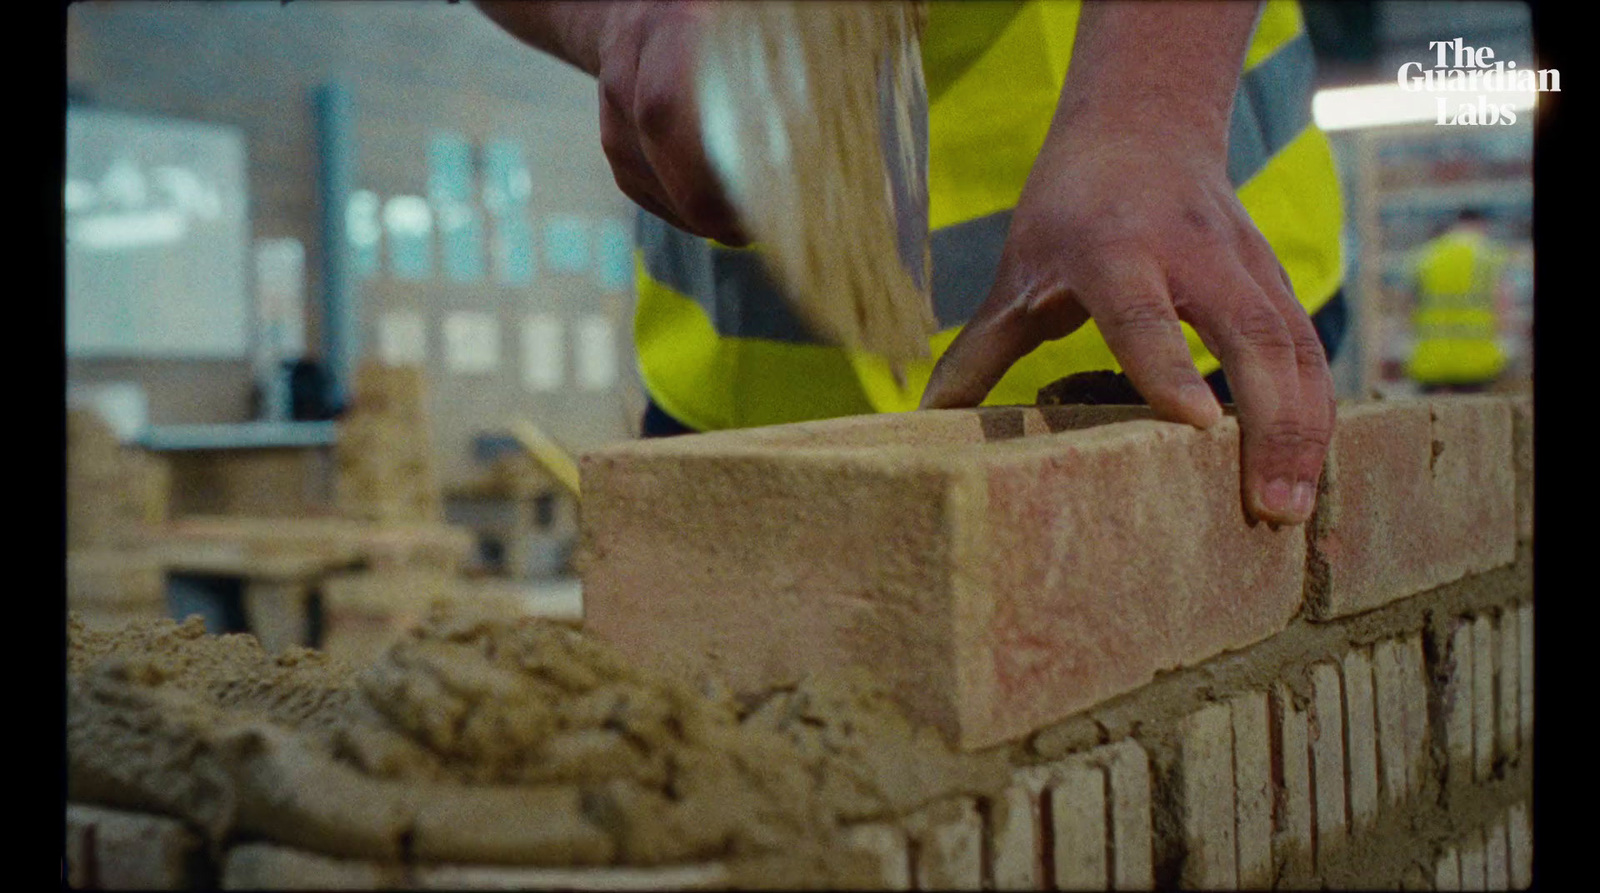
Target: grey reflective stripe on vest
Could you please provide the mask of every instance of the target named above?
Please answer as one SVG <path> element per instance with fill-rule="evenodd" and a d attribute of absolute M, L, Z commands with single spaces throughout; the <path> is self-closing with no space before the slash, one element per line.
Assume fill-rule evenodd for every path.
<path fill-rule="evenodd" d="M 710 242 L 678 230 L 653 215 L 639 211 L 637 237 L 648 276 L 693 300 L 703 309 L 720 335 L 805 344 L 823 344 L 790 309 L 754 252 L 713 246 Z M 1303 32 L 1242 76 L 1234 101 L 1230 130 L 1229 178 L 1236 188 L 1248 181 L 1311 122 L 1310 100 L 1314 72 L 1311 45 Z M 968 320 L 990 291 L 1013 213 L 1009 209 L 935 230 L 931 235 L 933 307 L 941 328 L 952 328 Z"/>

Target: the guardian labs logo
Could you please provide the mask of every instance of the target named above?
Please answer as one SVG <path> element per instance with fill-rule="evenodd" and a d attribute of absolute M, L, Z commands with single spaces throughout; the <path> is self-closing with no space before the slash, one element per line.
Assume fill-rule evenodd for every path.
<path fill-rule="evenodd" d="M 1449 93 L 1456 96 L 1437 96 L 1436 125 L 1508 125 L 1517 123 L 1515 110 L 1512 104 L 1491 103 L 1486 93 L 1504 94 L 1509 93 L 1560 92 L 1559 72 L 1555 69 L 1517 69 L 1517 62 L 1496 61 L 1491 47 L 1476 48 L 1464 44 L 1462 37 L 1449 41 L 1431 41 L 1428 48 L 1435 52 L 1435 67 L 1426 70 L 1420 62 L 1408 62 L 1400 66 L 1397 77 L 1399 89 L 1410 92 Z M 1464 101 L 1470 97 L 1460 94 L 1478 94 L 1473 102 Z"/>

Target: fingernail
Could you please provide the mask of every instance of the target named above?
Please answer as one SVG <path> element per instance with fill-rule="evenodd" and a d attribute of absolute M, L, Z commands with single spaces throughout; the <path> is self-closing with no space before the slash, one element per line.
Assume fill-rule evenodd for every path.
<path fill-rule="evenodd" d="M 1293 514 L 1295 495 L 1295 483 L 1287 478 L 1279 478 L 1268 482 L 1264 487 L 1261 496 L 1263 508 L 1270 512 L 1282 516 L 1288 516 Z"/>
<path fill-rule="evenodd" d="M 1294 485 L 1293 502 L 1294 513 L 1297 517 L 1308 518 L 1313 511 L 1315 496 L 1315 489 L 1312 484 L 1303 481 Z"/>

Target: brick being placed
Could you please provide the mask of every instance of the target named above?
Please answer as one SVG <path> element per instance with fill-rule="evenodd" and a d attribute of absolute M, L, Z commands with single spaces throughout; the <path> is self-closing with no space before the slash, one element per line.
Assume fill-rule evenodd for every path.
<path fill-rule="evenodd" d="M 1300 530 L 1249 523 L 1240 500 L 1237 426 L 1230 418 L 1206 431 L 1148 420 L 1141 411 L 1101 407 L 1048 407 L 926 412 L 830 421 L 639 443 L 600 450 L 584 458 L 583 550 L 586 626 L 649 664 L 686 678 L 710 670 L 740 689 L 774 684 L 830 666 L 870 665 L 918 719 L 938 726 L 969 750 L 999 743 L 1149 682 L 1156 674 L 1260 641 L 1283 629 L 1301 605 L 1305 545 Z"/>

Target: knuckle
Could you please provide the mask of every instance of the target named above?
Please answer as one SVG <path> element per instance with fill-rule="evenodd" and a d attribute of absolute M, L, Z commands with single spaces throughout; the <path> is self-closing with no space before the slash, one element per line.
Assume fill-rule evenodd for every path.
<path fill-rule="evenodd" d="M 1295 344 L 1280 314 L 1269 304 L 1257 302 L 1247 302 L 1233 314 L 1232 327 L 1238 340 L 1262 351 L 1275 354 L 1287 354 L 1295 350 Z"/>
<path fill-rule="evenodd" d="M 1142 297 L 1123 300 L 1115 303 L 1105 310 L 1101 322 L 1102 327 L 1108 326 L 1120 330 L 1132 337 L 1144 337 L 1166 331 L 1177 322 L 1177 314 L 1171 306 L 1153 297 Z"/>
<path fill-rule="evenodd" d="M 1311 424 L 1287 418 L 1273 420 L 1258 426 L 1250 439 L 1256 450 L 1284 457 L 1310 452 L 1320 452 L 1326 448 L 1331 434 L 1331 427 L 1321 423 Z"/>
<path fill-rule="evenodd" d="M 665 138 L 671 133 L 677 113 L 678 104 L 674 96 L 667 90 L 647 88 L 637 92 L 632 108 L 635 125 L 643 136 L 652 140 L 660 140 Z"/>

